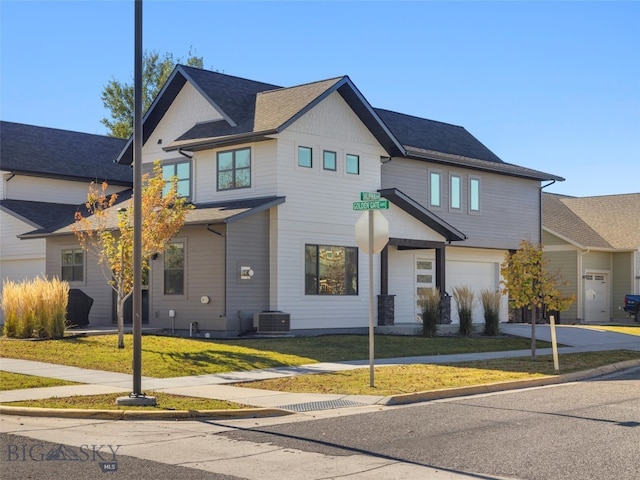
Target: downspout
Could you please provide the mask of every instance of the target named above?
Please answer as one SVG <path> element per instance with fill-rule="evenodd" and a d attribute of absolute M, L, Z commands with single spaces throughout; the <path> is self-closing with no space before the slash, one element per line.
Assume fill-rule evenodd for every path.
<path fill-rule="evenodd" d="M 580 323 L 584 323 L 584 301 L 585 303 L 584 294 L 584 280 L 583 256 L 588 254 L 591 250 L 587 248 L 588 249 L 580 250 L 578 251 L 577 272 L 577 318 L 576 320 Z"/>
<path fill-rule="evenodd" d="M 212 233 L 216 234 L 224 239 L 224 251 L 223 276 L 223 290 L 224 306 L 223 315 L 226 319 L 227 315 L 227 238 L 226 234 L 218 231 L 211 228 L 211 224 L 207 224 L 206 229 Z"/>
<path fill-rule="evenodd" d="M 8 197 L 8 195 L 6 189 L 6 185 L 10 180 L 16 176 L 15 172 L 11 172 L 10 176 L 4 181 L 5 185 L 5 188 L 3 188 L 3 199 L 7 199 Z"/>
<path fill-rule="evenodd" d="M 540 187 L 540 191 L 539 212 L 539 242 L 542 246 L 543 230 L 543 194 L 542 190 L 556 183 L 556 180 L 552 180 L 551 182 L 547 184 Z"/>
<path fill-rule="evenodd" d="M 182 148 L 179 148 L 178 151 L 178 153 L 190 159 L 192 159 L 193 158 L 193 154 L 190 155 L 184 152 Z"/>

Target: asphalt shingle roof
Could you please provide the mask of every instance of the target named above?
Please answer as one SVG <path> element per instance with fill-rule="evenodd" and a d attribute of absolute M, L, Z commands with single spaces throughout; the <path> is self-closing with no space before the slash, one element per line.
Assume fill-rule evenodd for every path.
<path fill-rule="evenodd" d="M 343 76 L 287 88 L 239 78 L 179 64 L 145 118 L 144 127 L 145 141 L 158 123 L 186 81 L 190 81 L 221 114 L 225 119 L 196 124 L 178 137 L 165 150 L 175 150 L 181 148 L 191 151 L 229 143 L 280 131 L 315 103 L 334 91 L 338 92 L 392 156 L 407 156 L 415 158 L 539 180 L 563 180 L 562 177 L 506 163 L 462 127 L 381 109 L 372 108 L 347 76 Z M 132 148 L 130 141 L 120 157 L 120 163 L 131 163 Z"/>
<path fill-rule="evenodd" d="M 84 181 L 105 181 L 114 185 L 132 185 L 132 170 L 126 166 L 113 163 L 126 142 L 122 139 L 44 127 L 1 121 L 0 126 L 0 169 L 21 174 Z"/>
<path fill-rule="evenodd" d="M 31 201 L 6 199 L 0 201 L 0 209 L 4 210 L 26 222 L 30 223 L 37 232 L 42 233 L 46 233 L 74 221 L 74 216 L 79 207 L 78 205 Z"/>
<path fill-rule="evenodd" d="M 546 193 L 543 196 L 543 224 L 546 229 L 558 234 L 583 247 L 628 250 L 640 249 L 640 193 L 586 197 L 572 197 Z"/>

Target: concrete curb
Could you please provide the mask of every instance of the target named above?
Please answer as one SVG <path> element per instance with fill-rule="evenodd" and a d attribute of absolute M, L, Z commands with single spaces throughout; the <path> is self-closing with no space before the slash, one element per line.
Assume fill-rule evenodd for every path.
<path fill-rule="evenodd" d="M 171 410 L 114 410 L 64 409 L 12 406 L 6 406 L 0 405 L 0 415 L 110 420 L 169 420 L 222 419 L 261 418 L 291 415 L 296 412 L 275 408 L 247 408 L 243 409 L 183 411 Z M 589 370 L 555 376 L 548 376 L 532 379 L 511 381 L 406 394 L 389 396 L 375 403 L 379 405 L 390 406 L 404 405 L 441 399 L 458 397 L 543 386 L 583 380 L 599 377 L 616 372 L 640 366 L 640 359 L 626 361 L 608 365 Z"/>
<path fill-rule="evenodd" d="M 291 415 L 295 412 L 274 408 L 255 408 L 220 410 L 196 410 L 192 411 L 164 410 L 105 410 L 48 408 L 13 406 L 0 406 L 0 415 L 7 415 L 41 417 L 47 417 L 79 419 L 120 420 L 180 420 L 207 419 L 229 419 L 252 418 L 262 418 Z"/>
<path fill-rule="evenodd" d="M 402 405 L 433 400 L 480 394 L 550 385 L 595 378 L 619 371 L 640 366 L 640 360 L 630 360 L 600 367 L 594 369 L 555 376 L 548 376 L 531 379 L 501 382 L 464 387 L 453 388 L 389 396 L 378 402 L 378 404 L 387 406 Z"/>

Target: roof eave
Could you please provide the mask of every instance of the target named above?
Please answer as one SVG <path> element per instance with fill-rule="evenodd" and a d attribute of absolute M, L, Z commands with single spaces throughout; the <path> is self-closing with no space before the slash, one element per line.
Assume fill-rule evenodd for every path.
<path fill-rule="evenodd" d="M 270 135 L 277 134 L 278 130 L 273 129 L 259 132 L 251 132 L 233 135 L 218 137 L 214 137 L 203 139 L 199 139 L 192 141 L 188 141 L 174 142 L 166 147 L 163 148 L 163 151 L 168 152 L 181 150 L 194 151 L 204 150 L 221 146 L 236 144 L 246 141 L 268 140 L 267 136 Z"/>

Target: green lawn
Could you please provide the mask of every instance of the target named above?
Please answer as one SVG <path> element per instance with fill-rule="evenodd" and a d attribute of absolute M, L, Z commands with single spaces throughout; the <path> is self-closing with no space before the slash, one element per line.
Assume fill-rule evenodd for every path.
<path fill-rule="evenodd" d="M 307 337 L 219 340 L 204 340 L 163 336 L 145 335 L 142 339 L 142 375 L 160 378 L 229 372 L 326 362 L 368 359 L 368 335 L 338 335 Z M 40 361 L 131 374 L 132 344 L 132 335 L 125 335 L 125 349 L 118 349 L 116 335 L 77 337 L 60 340 L 28 341 L 1 338 L 0 343 L 0 356 Z M 467 337 L 447 336 L 431 338 L 410 336 L 379 335 L 375 337 L 375 358 L 385 358 L 530 349 L 530 339 L 502 337 Z M 538 348 L 549 347 L 546 342 L 537 342 Z"/>
<path fill-rule="evenodd" d="M 75 385 L 78 383 L 69 381 L 37 376 L 12 373 L 3 371 L 0 371 L 0 390 L 10 390 L 23 389 L 38 388 L 71 385 Z"/>

